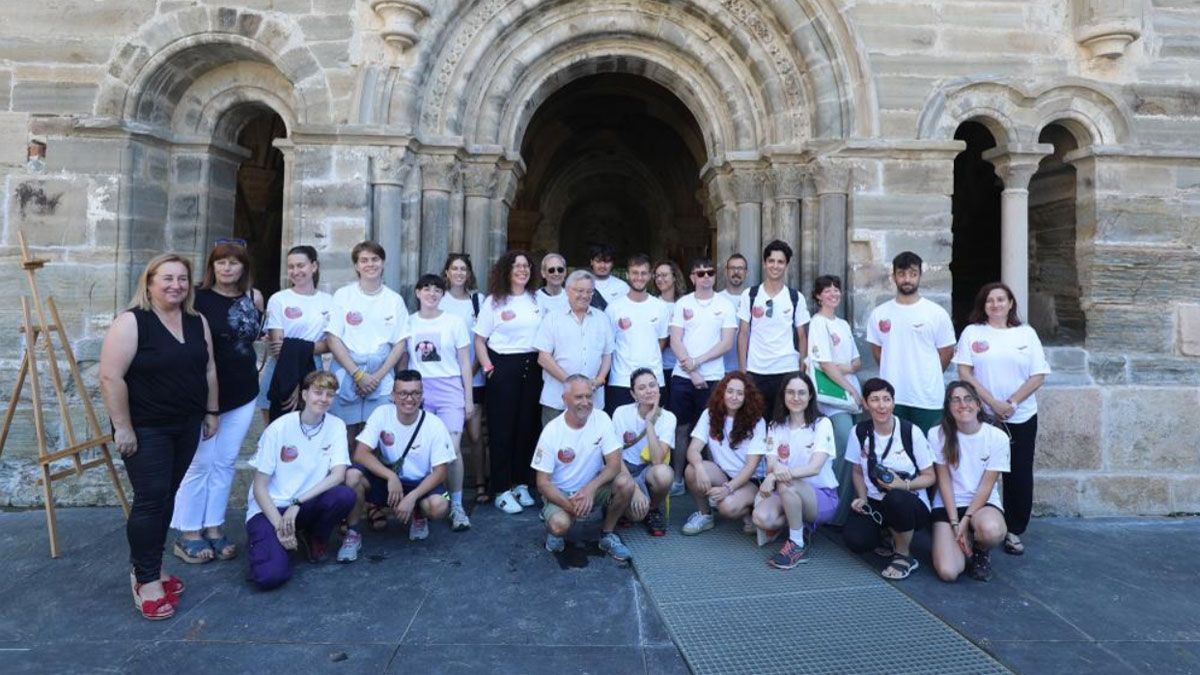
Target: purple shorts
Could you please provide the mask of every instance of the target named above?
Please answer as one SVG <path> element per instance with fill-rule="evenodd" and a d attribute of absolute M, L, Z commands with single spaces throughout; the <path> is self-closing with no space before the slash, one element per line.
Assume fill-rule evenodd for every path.
<path fill-rule="evenodd" d="M 833 519 L 838 507 L 839 502 L 837 488 L 815 488 L 815 493 L 817 505 L 817 515 L 816 520 L 811 526 L 814 530 L 819 526 L 830 523 Z"/>
<path fill-rule="evenodd" d="M 423 378 L 423 409 L 428 412 L 437 416 L 444 424 L 450 433 L 462 433 L 464 426 L 465 406 L 462 379 L 457 377 Z"/>

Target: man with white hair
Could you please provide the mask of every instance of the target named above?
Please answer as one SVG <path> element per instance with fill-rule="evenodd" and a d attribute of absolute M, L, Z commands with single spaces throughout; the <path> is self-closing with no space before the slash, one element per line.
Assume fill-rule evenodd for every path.
<path fill-rule="evenodd" d="M 569 275 L 565 285 L 568 298 L 568 309 L 552 311 L 544 316 L 534 341 L 534 347 L 539 351 L 538 364 L 543 368 L 543 386 L 540 402 L 543 407 L 542 421 L 543 427 L 563 410 L 562 394 L 563 384 L 571 374 L 581 374 L 591 379 L 596 390 L 596 404 L 603 408 L 604 385 L 608 376 L 613 348 L 613 339 L 610 323 L 604 312 L 591 306 L 594 289 L 594 276 L 586 270 L 576 270 Z"/>

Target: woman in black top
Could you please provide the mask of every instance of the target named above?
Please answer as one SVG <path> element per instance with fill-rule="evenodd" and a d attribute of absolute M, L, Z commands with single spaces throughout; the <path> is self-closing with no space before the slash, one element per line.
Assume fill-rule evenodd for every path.
<path fill-rule="evenodd" d="M 184 584 L 175 576 L 162 576 L 162 556 L 177 489 L 202 437 L 211 438 L 218 430 L 216 373 L 207 321 L 193 310 L 190 261 L 175 254 L 165 254 L 152 259 L 139 278 L 138 286 L 129 310 L 117 316 L 104 339 L 100 360 L 101 391 L 112 423 L 116 448 L 122 457 L 135 494 L 126 527 L 132 567 L 131 581 L 135 605 L 147 619 L 164 619 L 172 616 Z"/>
<path fill-rule="evenodd" d="M 222 530 L 237 457 L 253 417 L 255 401 L 259 390 L 257 364 L 254 342 L 261 336 L 263 297 L 252 285 L 250 260 L 243 244 L 225 242 L 215 245 L 208 257 L 203 280 L 195 295 L 195 309 L 206 318 L 211 330 L 219 393 L 220 431 L 210 439 L 201 442 L 177 492 L 172 527 L 182 533 L 173 548 L 174 554 L 188 563 L 203 563 L 216 559 L 227 560 L 236 557 L 236 548 L 225 536 Z"/>

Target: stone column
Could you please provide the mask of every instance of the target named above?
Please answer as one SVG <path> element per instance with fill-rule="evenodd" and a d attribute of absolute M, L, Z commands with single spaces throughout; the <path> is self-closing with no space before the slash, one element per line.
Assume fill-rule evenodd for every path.
<path fill-rule="evenodd" d="M 439 270 L 447 255 L 452 237 L 450 230 L 450 198 L 459 174 L 456 157 L 449 155 L 426 155 L 421 158 L 421 178 L 422 194 L 421 217 L 421 242 L 420 267 L 421 273 Z"/>
<path fill-rule="evenodd" d="M 739 252 L 746 257 L 748 270 L 748 283 L 761 283 L 762 211 L 766 173 L 759 168 L 740 167 L 734 169 L 731 175 L 731 185 L 736 206 L 737 221 L 734 252 Z M 718 264 L 724 262 L 724 257 Z"/>
<path fill-rule="evenodd" d="M 1053 146 L 1048 144 L 1038 144 L 1027 148 L 1018 149 L 1013 147 L 994 148 L 983 153 L 982 159 L 994 165 L 996 174 L 1004 183 L 1001 199 L 1001 280 L 1010 287 L 1017 301 L 1019 314 L 1023 321 L 1027 319 L 1029 294 L 1028 215 L 1029 183 L 1043 157 L 1053 152 Z"/>
<path fill-rule="evenodd" d="M 703 178 L 708 216 L 715 230 L 713 249 L 710 254 L 717 268 L 721 269 L 724 262 L 736 249 L 737 243 L 738 217 L 736 204 L 733 198 L 732 180 L 728 170 L 710 169 Z"/>
<path fill-rule="evenodd" d="M 494 160 L 483 162 L 468 161 L 464 166 L 463 175 L 464 203 L 464 218 L 462 250 L 470 255 L 474 266 L 486 263 L 490 253 L 489 240 L 491 235 L 490 226 L 492 211 L 491 200 L 497 186 L 497 175 Z M 476 269 L 477 277 L 482 270 Z"/>
<path fill-rule="evenodd" d="M 843 317 L 851 316 L 848 300 L 852 297 L 848 275 L 848 197 L 850 186 L 850 168 L 843 163 L 828 159 L 819 161 L 814 177 L 816 184 L 818 214 L 816 219 L 817 249 L 817 266 L 816 275 L 831 274 L 839 276 L 843 282 L 843 302 L 838 311 Z"/>
<path fill-rule="evenodd" d="M 283 179 L 283 189 L 281 223 L 281 242 L 285 251 L 290 247 L 301 243 L 302 234 L 295 218 L 296 208 L 294 202 L 295 189 L 294 185 L 299 174 L 295 169 L 295 146 L 291 139 L 285 138 L 276 138 L 271 144 L 279 150 L 284 160 Z M 286 268 L 286 255 L 283 258 L 283 264 Z M 286 269 L 281 271 L 286 279 Z"/>
<path fill-rule="evenodd" d="M 402 239 L 402 209 L 404 184 L 410 169 L 403 161 L 403 151 L 389 153 L 371 158 L 372 208 L 372 231 L 367 235 L 382 245 L 389 254 L 385 259 L 383 278 L 384 283 L 394 290 L 401 289 L 403 282 L 402 271 L 406 264 Z"/>
<path fill-rule="evenodd" d="M 773 188 L 774 208 L 774 226 L 769 236 L 784 241 L 793 248 L 793 258 L 786 277 L 788 285 L 798 289 L 801 281 L 800 270 L 804 252 L 811 242 L 806 246 L 801 237 L 801 201 L 807 169 L 803 165 L 786 164 L 774 166 L 769 174 L 769 182 Z M 764 240 L 769 235 L 764 232 Z"/>
<path fill-rule="evenodd" d="M 507 249 L 508 214 L 513 204 L 524 170 L 523 165 L 518 162 L 505 161 L 501 162 L 496 174 L 496 183 L 491 200 L 490 227 L 488 241 L 488 259 L 485 265 L 476 264 L 477 275 L 483 270 L 484 275 L 493 261 L 497 260 Z"/>
<path fill-rule="evenodd" d="M 800 259 L 800 285 L 807 291 L 811 289 L 818 274 L 818 262 L 819 240 L 817 222 L 817 218 L 819 211 L 819 203 L 811 167 L 806 167 L 806 173 L 802 180 L 802 191 L 800 203 L 800 239 L 804 243 L 797 257 Z"/>

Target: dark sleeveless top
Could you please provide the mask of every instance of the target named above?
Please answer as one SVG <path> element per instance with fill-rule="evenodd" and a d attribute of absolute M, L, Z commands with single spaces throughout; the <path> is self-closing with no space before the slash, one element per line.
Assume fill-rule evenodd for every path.
<path fill-rule="evenodd" d="M 138 348 L 124 378 L 127 387 L 130 418 L 134 427 L 168 426 L 202 416 L 205 412 L 208 393 L 206 374 L 208 355 L 201 316 L 184 313 L 182 319 L 184 342 L 180 343 L 151 310 L 130 309 L 137 322 Z"/>
<path fill-rule="evenodd" d="M 262 314 L 254 305 L 252 297 L 248 294 L 233 298 L 222 295 L 211 289 L 198 289 L 195 295 L 195 309 L 207 318 L 212 338 L 217 375 L 219 400 L 218 411 L 224 413 L 242 406 L 256 398 L 259 390 L 256 352 L 253 346 L 261 332 Z"/>

